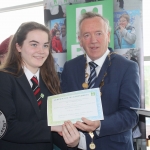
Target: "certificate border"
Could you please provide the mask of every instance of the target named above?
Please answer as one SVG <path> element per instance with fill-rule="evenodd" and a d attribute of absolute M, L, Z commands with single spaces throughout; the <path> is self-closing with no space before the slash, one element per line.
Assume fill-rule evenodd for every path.
<path fill-rule="evenodd" d="M 71 96 L 72 95 L 87 93 L 89 93 L 94 94 L 92 95 L 96 97 L 97 108 L 98 116 L 94 116 L 88 117 L 86 118 L 93 121 L 96 120 L 102 120 L 104 119 L 102 106 L 100 94 L 99 88 L 92 88 L 94 89 L 89 89 L 77 91 L 65 93 L 52 96 L 49 96 L 47 99 L 47 112 L 48 126 L 62 125 L 64 121 L 67 121 L 65 120 L 57 121 L 53 121 L 52 107 L 52 103 L 53 99 L 59 98 L 61 97 L 63 98 L 69 95 Z M 77 118 L 75 119 L 71 119 L 72 123 L 75 123 L 77 121 L 82 121 L 81 118 Z"/>

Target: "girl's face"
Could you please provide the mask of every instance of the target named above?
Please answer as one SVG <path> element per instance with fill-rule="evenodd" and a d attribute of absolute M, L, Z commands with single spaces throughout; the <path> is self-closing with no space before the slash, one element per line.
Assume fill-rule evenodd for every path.
<path fill-rule="evenodd" d="M 60 37 L 60 32 L 58 30 L 56 33 L 56 38 L 59 39 Z"/>
<path fill-rule="evenodd" d="M 49 44 L 48 35 L 45 31 L 39 30 L 33 30 L 28 33 L 25 40 L 24 41 L 22 46 L 19 46 L 17 42 L 16 45 L 16 47 L 18 51 L 21 54 L 22 60 L 24 64 L 32 73 L 36 73 L 39 67 L 41 67 L 47 58 L 49 54 Z"/>

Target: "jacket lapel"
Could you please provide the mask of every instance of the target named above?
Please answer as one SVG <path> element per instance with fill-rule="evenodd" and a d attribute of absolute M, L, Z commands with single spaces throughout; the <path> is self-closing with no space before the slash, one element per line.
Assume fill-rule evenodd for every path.
<path fill-rule="evenodd" d="M 83 90 L 82 84 L 85 82 L 85 70 L 86 60 L 83 54 L 80 60 L 81 61 L 76 62 L 78 63 L 77 67 L 78 66 L 77 70 L 78 82 L 77 82 L 79 85 L 79 90 Z"/>
<path fill-rule="evenodd" d="M 112 54 L 110 57 L 110 61 L 108 57 L 108 55 L 106 58 L 103 65 L 102 66 L 102 67 L 98 76 L 95 82 L 94 88 L 99 87 L 100 87 L 100 84 L 104 77 L 104 75 L 107 71 L 107 75 L 109 74 L 109 70 L 108 69 L 111 61 L 112 64 L 112 59 L 114 58 L 116 54 Z M 106 76 L 106 77 L 107 77 L 108 76 Z"/>
<path fill-rule="evenodd" d="M 109 64 L 109 61 L 107 56 L 106 58 L 103 65 L 102 66 L 102 67 L 97 78 L 96 77 L 94 88 L 99 87 L 105 73 Z"/>
<path fill-rule="evenodd" d="M 45 109 L 47 109 L 47 97 L 52 95 L 50 91 L 49 91 L 41 77 L 41 75 L 39 79 L 39 80 L 41 92 L 42 95 L 43 93 L 44 97 L 42 99 L 41 112 L 43 109 L 45 113 Z M 47 113 L 47 112 L 46 111 L 46 113 Z"/>
<path fill-rule="evenodd" d="M 25 93 L 29 99 L 39 119 L 40 119 L 41 116 L 40 113 L 36 99 L 31 88 L 30 84 L 29 84 L 27 79 L 24 73 L 23 75 L 22 75 L 17 78 L 16 79 L 18 83 L 19 83 L 22 88 L 22 89 Z"/>

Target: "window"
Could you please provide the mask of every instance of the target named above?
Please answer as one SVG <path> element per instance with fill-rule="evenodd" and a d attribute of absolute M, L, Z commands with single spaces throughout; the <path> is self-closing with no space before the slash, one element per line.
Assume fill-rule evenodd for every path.
<path fill-rule="evenodd" d="M 4 8 L 9 7 L 20 5 L 32 3 L 36 2 L 40 2 L 43 0 L 3 0 L 4 1 L 0 3 L 0 8 Z M 2 1 L 2 0 L 1 0 L 1 1 Z"/>
<path fill-rule="evenodd" d="M 145 61 L 144 64 L 144 74 L 145 88 L 145 108 L 150 110 L 150 61 Z M 146 136 L 147 138 L 149 134 L 150 136 L 150 117 L 147 117 L 146 120 Z"/>
<path fill-rule="evenodd" d="M 38 3 L 39 6 L 35 5 L 37 7 L 29 7 L 25 6 L 28 8 L 14 10 L 12 11 L 7 10 L 5 13 L 5 11 L 0 13 L 0 18 L 1 22 L 0 33 L 1 34 L 0 39 L 0 43 L 5 39 L 16 32 L 16 31 L 21 24 L 21 23 L 29 21 L 34 21 L 38 22 L 42 24 L 44 24 L 44 13 L 43 2 L 40 4 Z M 19 0 L 14 1 L 10 0 L 9 1 L 11 2 L 10 5 L 17 4 L 21 4 L 21 1 Z M 30 2 L 34 2 L 39 0 L 30 0 L 30 1 Z M 29 0 L 27 0 L 23 2 L 25 3 L 26 1 L 26 4 Z M 6 4 L 6 2 L 8 3 L 8 1 L 5 2 L 4 0 L 4 4 Z M 19 6 L 23 8 L 23 5 Z M 0 6 L 1 7 L 1 3 Z M 0 10 L 1 12 L 1 9 Z"/>

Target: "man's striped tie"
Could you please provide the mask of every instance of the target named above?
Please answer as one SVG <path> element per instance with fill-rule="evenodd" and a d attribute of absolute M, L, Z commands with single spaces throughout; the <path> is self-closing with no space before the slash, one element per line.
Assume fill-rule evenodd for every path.
<path fill-rule="evenodd" d="M 89 86 L 88 87 L 89 89 L 93 87 L 95 83 L 95 79 L 97 78 L 96 71 L 95 69 L 98 65 L 93 62 L 89 62 L 90 68 L 90 75 L 88 80 L 88 84 Z"/>
<path fill-rule="evenodd" d="M 34 75 L 31 79 L 31 81 L 33 84 L 32 89 L 37 101 L 39 107 L 39 109 L 42 103 L 42 100 L 40 88 L 38 84 L 38 81 L 36 77 Z"/>

